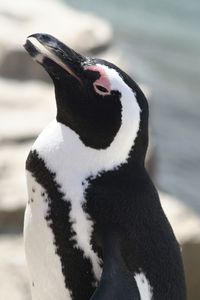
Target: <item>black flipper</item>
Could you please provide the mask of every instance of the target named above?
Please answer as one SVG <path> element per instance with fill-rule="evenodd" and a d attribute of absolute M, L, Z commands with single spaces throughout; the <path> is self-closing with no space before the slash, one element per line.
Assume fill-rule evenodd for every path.
<path fill-rule="evenodd" d="M 95 292 L 89 300 L 140 300 L 139 292 L 134 278 L 134 274 L 130 273 L 127 269 L 120 252 L 120 244 L 118 238 L 113 233 L 113 235 L 104 239 L 103 245 L 104 261 L 103 270 L 100 282 Z"/>

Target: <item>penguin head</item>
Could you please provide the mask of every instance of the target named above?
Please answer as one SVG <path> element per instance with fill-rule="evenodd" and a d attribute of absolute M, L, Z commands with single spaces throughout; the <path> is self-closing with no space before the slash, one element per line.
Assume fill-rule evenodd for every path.
<path fill-rule="evenodd" d="M 39 63 L 44 67 L 52 79 L 54 84 L 57 108 L 57 121 L 67 126 L 77 134 L 84 145 L 99 150 L 108 149 L 111 145 L 115 143 L 121 148 L 129 148 L 129 156 L 142 162 L 144 161 L 146 151 L 148 143 L 148 106 L 147 101 L 143 93 L 137 84 L 122 70 L 113 64 L 101 59 L 86 57 L 74 51 L 51 35 L 37 33 L 28 37 L 24 46 L 28 53 Z M 121 152 L 121 149 L 116 150 Z"/>

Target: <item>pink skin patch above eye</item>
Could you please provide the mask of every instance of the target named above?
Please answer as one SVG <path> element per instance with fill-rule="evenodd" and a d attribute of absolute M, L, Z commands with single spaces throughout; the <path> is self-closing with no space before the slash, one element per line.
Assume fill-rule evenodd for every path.
<path fill-rule="evenodd" d="M 107 89 L 110 94 L 111 88 L 111 84 L 106 73 L 104 69 L 100 66 L 92 65 L 94 66 L 87 66 L 83 69 L 88 70 L 90 70 L 95 72 L 95 71 L 100 73 L 100 78 L 95 81 L 94 84 L 95 86 L 99 85 Z M 106 93 L 101 93 L 104 94 Z"/>

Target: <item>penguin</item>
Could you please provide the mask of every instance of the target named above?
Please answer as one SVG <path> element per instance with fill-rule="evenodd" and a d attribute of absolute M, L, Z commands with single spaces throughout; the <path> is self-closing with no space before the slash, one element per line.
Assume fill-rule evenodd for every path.
<path fill-rule="evenodd" d="M 29 199 L 25 210 L 24 232 L 25 253 L 30 276 L 32 300 L 180 300 L 186 300 L 186 290 L 182 259 L 179 246 L 172 229 L 162 209 L 157 191 L 145 168 L 145 157 L 148 145 L 148 103 L 137 83 L 122 70 L 110 62 L 100 59 L 84 56 L 76 52 L 54 37 L 43 33 L 37 33 L 28 37 L 24 46 L 30 56 L 46 70 L 54 83 L 57 113 L 55 118 L 42 132 L 33 144 L 26 162 L 28 194 Z"/>

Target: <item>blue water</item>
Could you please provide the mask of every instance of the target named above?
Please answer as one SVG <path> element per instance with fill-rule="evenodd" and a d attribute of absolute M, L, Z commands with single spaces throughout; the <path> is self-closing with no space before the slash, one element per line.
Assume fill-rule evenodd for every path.
<path fill-rule="evenodd" d="M 110 21 L 113 25 L 115 36 L 113 48 L 117 48 L 122 51 L 123 57 L 129 65 L 129 73 L 137 79 L 149 85 L 152 90 L 152 98 L 150 102 L 150 120 L 154 139 L 156 144 L 157 162 L 156 182 L 159 188 L 176 196 L 186 203 L 200 214 L 200 136 L 199 132 L 200 128 L 200 0 L 164 0 L 129 0 L 96 1 L 92 0 L 68 0 L 67 3 L 79 9 L 92 12 Z"/>

